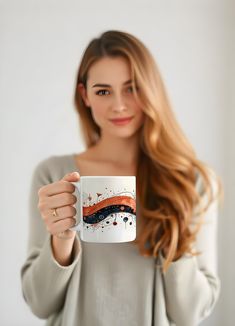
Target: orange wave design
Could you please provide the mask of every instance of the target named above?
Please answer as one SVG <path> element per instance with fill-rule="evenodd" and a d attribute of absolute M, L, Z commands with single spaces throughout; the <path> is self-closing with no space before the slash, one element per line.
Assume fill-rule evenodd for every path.
<path fill-rule="evenodd" d="M 110 197 L 103 200 L 92 206 L 84 207 L 83 208 L 83 215 L 86 216 L 90 215 L 101 209 L 111 205 L 125 205 L 129 206 L 136 212 L 136 200 L 128 196 L 113 196 L 115 197 Z"/>

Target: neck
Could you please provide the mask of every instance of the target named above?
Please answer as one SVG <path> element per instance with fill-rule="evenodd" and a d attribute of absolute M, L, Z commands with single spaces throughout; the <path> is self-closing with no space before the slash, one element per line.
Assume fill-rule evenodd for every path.
<path fill-rule="evenodd" d="M 139 139 L 137 135 L 133 136 L 134 137 L 127 138 L 113 137 L 109 135 L 105 136 L 103 133 L 101 137 L 95 146 L 99 158 L 105 161 L 109 161 L 109 162 L 117 164 L 123 167 L 127 167 L 134 166 L 137 164 L 139 149 Z"/>

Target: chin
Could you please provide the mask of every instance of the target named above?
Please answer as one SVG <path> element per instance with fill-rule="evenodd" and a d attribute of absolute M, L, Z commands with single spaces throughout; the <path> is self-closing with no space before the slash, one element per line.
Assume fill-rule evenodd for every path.
<path fill-rule="evenodd" d="M 137 133 L 138 129 L 134 130 L 122 130 L 115 132 L 114 131 L 112 132 L 109 131 L 109 134 L 116 137 L 123 138 L 123 139 L 125 138 L 129 138 L 133 136 Z"/>

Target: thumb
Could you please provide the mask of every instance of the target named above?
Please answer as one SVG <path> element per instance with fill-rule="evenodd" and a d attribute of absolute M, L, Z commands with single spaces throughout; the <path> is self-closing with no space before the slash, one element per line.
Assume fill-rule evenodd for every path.
<path fill-rule="evenodd" d="M 69 173 L 64 176 L 61 180 L 68 181 L 78 181 L 80 179 L 80 175 L 77 171 L 75 172 Z"/>

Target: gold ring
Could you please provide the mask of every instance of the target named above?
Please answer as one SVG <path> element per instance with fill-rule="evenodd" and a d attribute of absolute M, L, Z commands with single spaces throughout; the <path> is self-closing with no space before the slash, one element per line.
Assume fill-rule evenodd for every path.
<path fill-rule="evenodd" d="M 55 218 L 56 217 L 58 216 L 56 210 L 56 208 L 54 208 L 52 214 Z"/>

